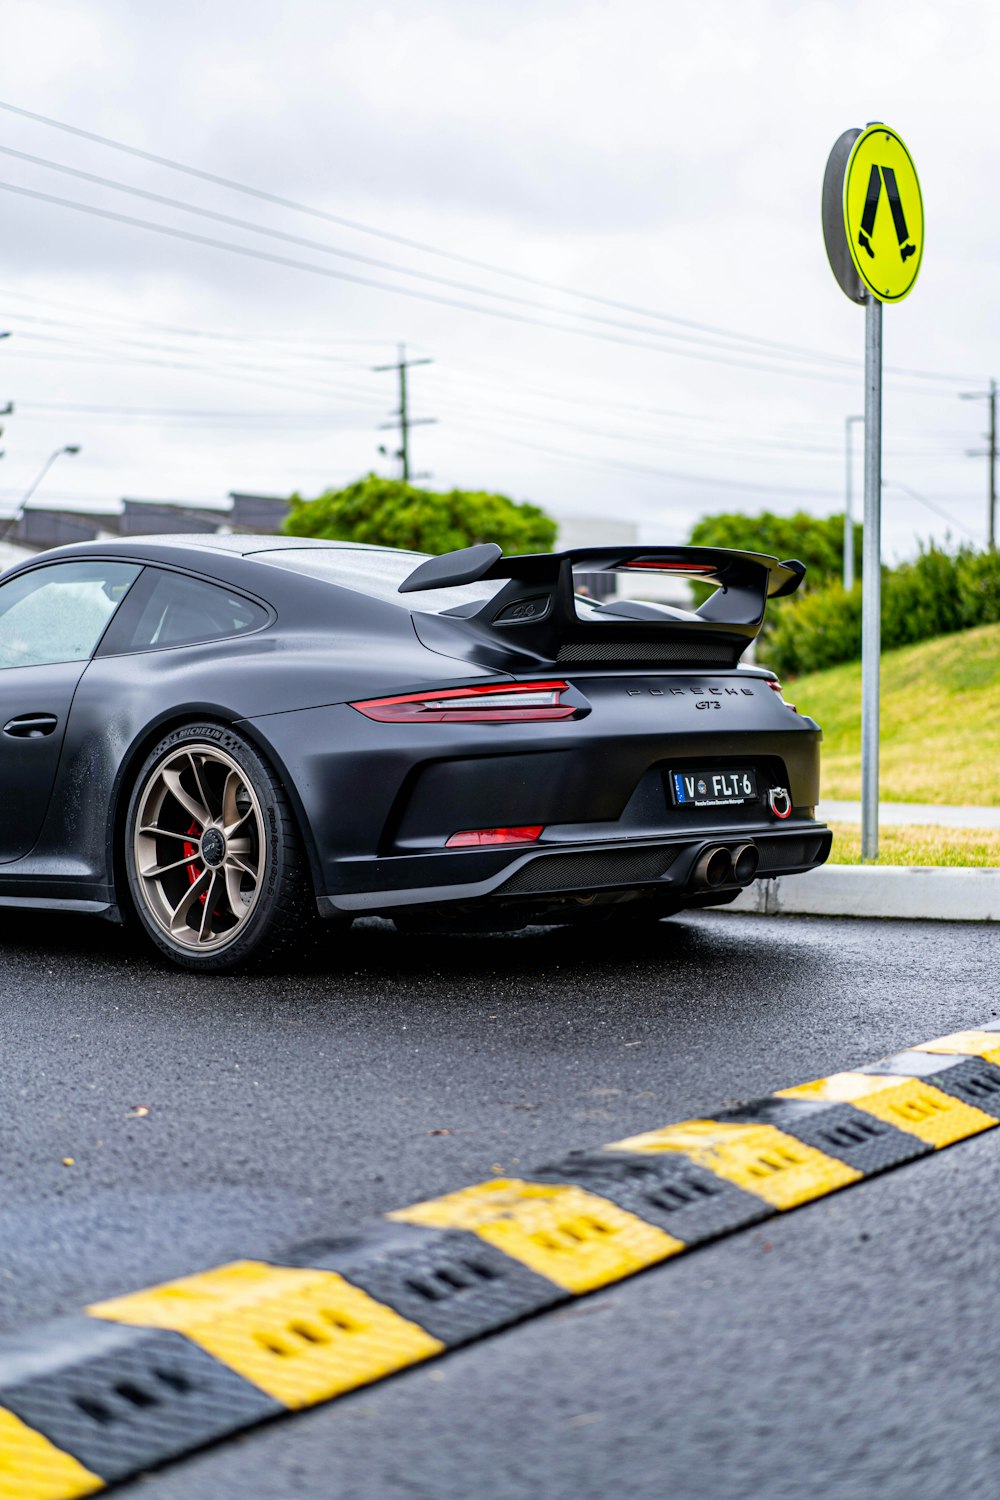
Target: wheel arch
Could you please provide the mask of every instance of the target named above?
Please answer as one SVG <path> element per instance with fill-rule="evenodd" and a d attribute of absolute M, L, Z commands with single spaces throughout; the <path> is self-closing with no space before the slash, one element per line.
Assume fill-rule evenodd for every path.
<path fill-rule="evenodd" d="M 279 755 L 254 725 L 218 705 L 202 703 L 173 708 L 145 726 L 122 757 L 112 790 L 108 822 L 106 860 L 113 901 L 121 921 L 130 907 L 130 894 L 125 869 L 125 828 L 131 794 L 139 768 L 158 742 L 173 730 L 199 722 L 213 722 L 234 730 L 244 737 L 278 777 L 291 805 L 298 833 L 305 851 L 314 899 L 319 888 L 319 862 L 314 839 L 297 789 Z"/>

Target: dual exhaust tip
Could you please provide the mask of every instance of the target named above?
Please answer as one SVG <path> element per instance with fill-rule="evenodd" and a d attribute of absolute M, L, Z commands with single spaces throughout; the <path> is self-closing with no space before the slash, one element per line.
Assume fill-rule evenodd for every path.
<path fill-rule="evenodd" d="M 759 863 L 759 851 L 753 843 L 745 843 L 733 846 L 712 846 L 703 851 L 694 867 L 692 883 L 699 886 L 712 889 L 735 884 L 742 887 L 748 885 L 755 877 Z"/>

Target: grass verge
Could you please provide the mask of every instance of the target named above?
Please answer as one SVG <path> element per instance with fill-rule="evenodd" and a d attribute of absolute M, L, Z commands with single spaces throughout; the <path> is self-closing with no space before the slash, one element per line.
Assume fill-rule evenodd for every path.
<path fill-rule="evenodd" d="M 879 831 L 879 865 L 934 867 L 1000 867 L 1000 830 L 971 830 L 923 826 L 882 826 Z M 859 825 L 831 824 L 834 840 L 829 863 L 860 865 L 860 829 Z"/>
<path fill-rule="evenodd" d="M 938 638 L 886 654 L 882 659 L 880 795 L 883 801 L 1000 806 L 1000 625 L 990 625 Z M 786 696 L 823 726 L 822 796 L 857 800 L 860 796 L 860 663 L 851 663 L 787 682 Z"/>

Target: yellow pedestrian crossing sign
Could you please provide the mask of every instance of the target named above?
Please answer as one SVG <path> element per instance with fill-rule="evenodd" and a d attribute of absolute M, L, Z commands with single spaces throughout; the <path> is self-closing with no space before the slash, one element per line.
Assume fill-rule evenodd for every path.
<path fill-rule="evenodd" d="M 898 302 L 912 291 L 921 263 L 924 233 L 922 197 L 918 178 L 911 156 L 898 134 L 883 123 L 874 123 L 858 135 L 850 152 L 843 178 L 843 213 L 848 247 L 855 268 L 866 289 L 881 302 Z"/>
<path fill-rule="evenodd" d="M 865 474 L 862 635 L 861 772 L 862 821 L 861 840 L 862 861 L 878 858 L 881 607 L 882 390 L 882 349 L 883 303 L 903 300 L 915 284 L 922 258 L 924 227 L 920 186 L 911 157 L 900 137 L 884 123 L 874 122 L 862 130 L 854 127 L 843 132 L 830 151 L 824 176 L 821 207 L 823 235 L 831 270 L 846 297 L 865 308 L 864 416 Z M 845 516 L 845 548 L 853 548 L 853 523 L 849 508 Z"/>

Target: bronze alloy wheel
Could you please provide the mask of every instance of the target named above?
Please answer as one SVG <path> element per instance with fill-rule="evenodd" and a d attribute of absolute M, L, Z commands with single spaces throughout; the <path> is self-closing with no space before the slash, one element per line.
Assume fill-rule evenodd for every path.
<path fill-rule="evenodd" d="M 132 784 L 123 849 L 129 906 L 153 943 L 177 966 L 200 973 L 230 973 L 264 968 L 280 957 L 302 957 L 320 936 L 315 891 L 298 824 L 279 774 L 250 740 L 233 727 L 205 720 L 171 729 L 149 754 Z"/>
<path fill-rule="evenodd" d="M 132 840 L 137 892 L 150 916 L 172 943 L 200 954 L 231 945 L 252 915 L 260 895 L 267 851 L 261 805 L 248 776 L 228 752 L 211 743 L 194 741 L 163 757 L 148 775 L 140 793 Z"/>

